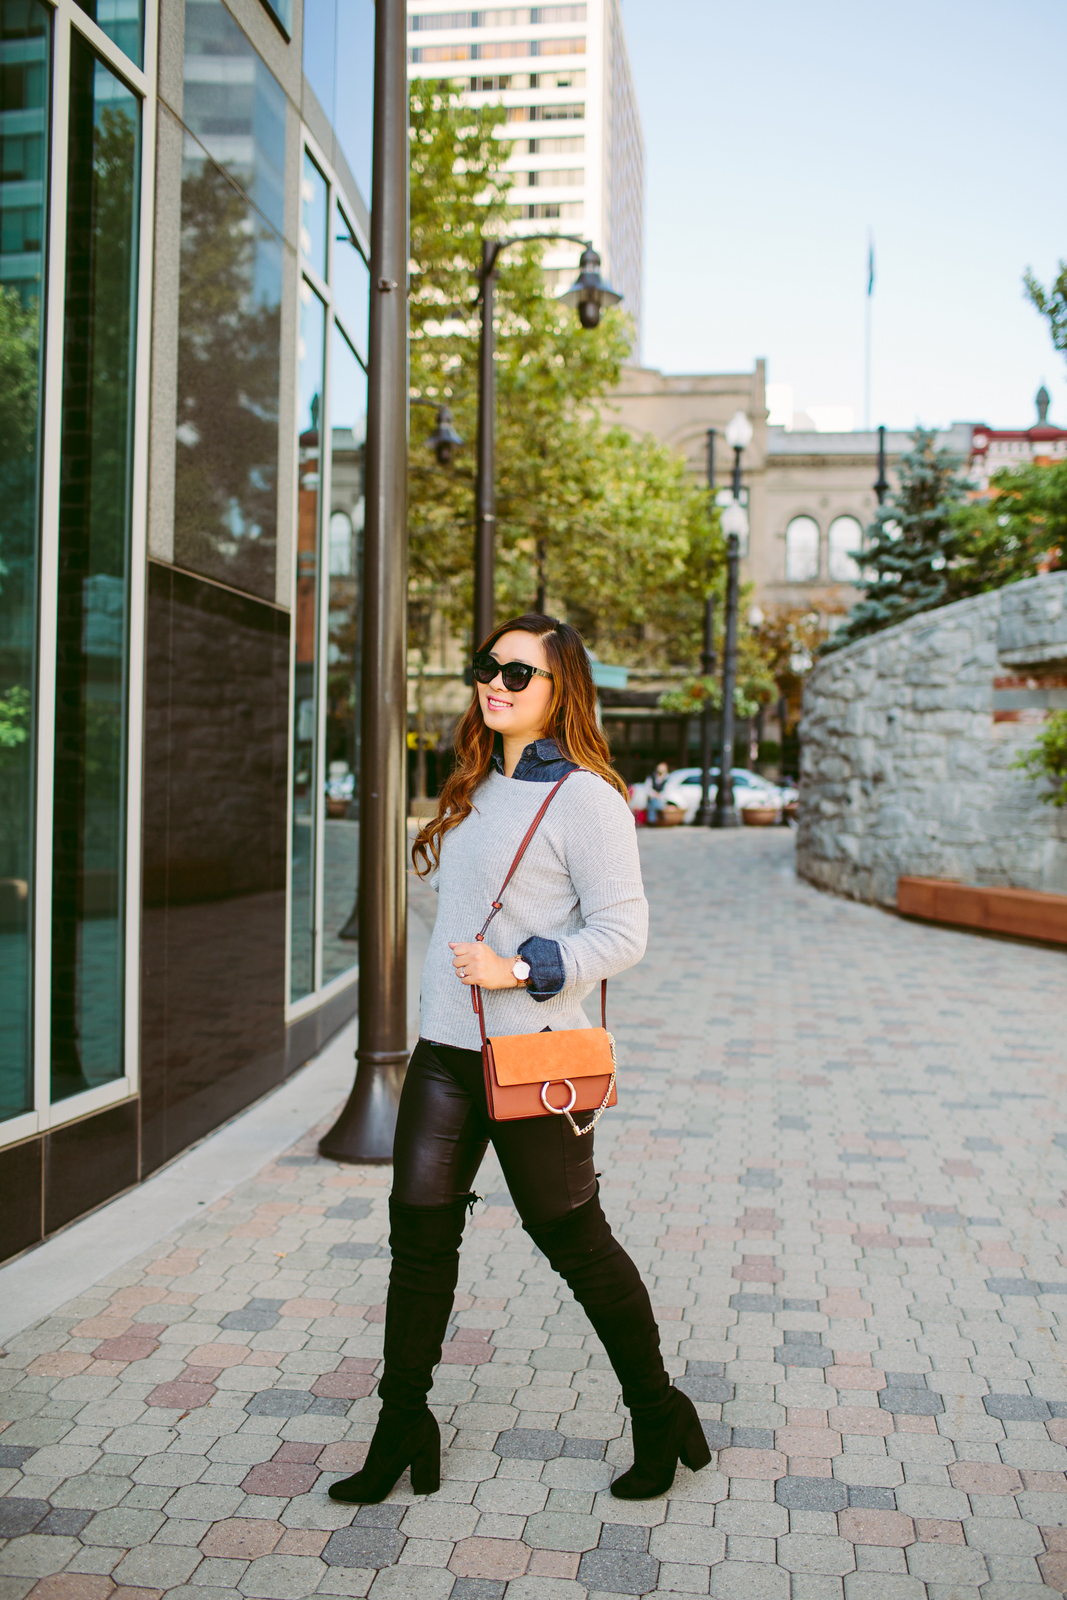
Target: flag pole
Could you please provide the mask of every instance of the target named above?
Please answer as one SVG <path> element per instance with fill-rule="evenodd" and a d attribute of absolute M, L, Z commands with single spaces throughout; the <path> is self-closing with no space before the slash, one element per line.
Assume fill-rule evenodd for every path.
<path fill-rule="evenodd" d="M 869 231 L 868 238 L 868 272 L 865 313 L 865 365 L 864 388 L 864 428 L 869 432 L 871 425 L 871 373 L 872 351 L 872 306 L 875 270 L 874 259 L 873 233 Z"/>

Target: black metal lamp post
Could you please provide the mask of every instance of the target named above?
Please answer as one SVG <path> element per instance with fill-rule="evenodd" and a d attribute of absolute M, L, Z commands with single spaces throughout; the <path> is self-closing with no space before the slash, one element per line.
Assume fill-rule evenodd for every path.
<path fill-rule="evenodd" d="M 398 1102 L 407 1059 L 406 952 L 406 747 L 407 429 L 408 98 L 405 0 L 376 0 L 371 232 L 371 281 L 361 693 L 359 963 L 359 1023 L 356 1082 L 339 1119 L 319 1144 L 328 1158 L 355 1163 L 391 1162 Z"/>
<path fill-rule="evenodd" d="M 734 804 L 732 773 L 735 722 L 735 698 L 737 655 L 737 626 L 740 550 L 739 532 L 735 530 L 727 533 L 727 587 L 723 655 L 721 730 L 718 779 L 711 827 L 730 828 L 739 825 Z M 724 511 L 723 524 L 725 529 L 732 511 L 744 512 L 735 504 Z"/>
<path fill-rule="evenodd" d="M 702 708 L 701 731 L 701 759 L 702 775 L 701 800 L 694 819 L 694 826 L 711 826 L 713 817 L 713 809 L 710 800 L 712 734 L 711 730 L 712 708 L 706 697 Z M 701 673 L 706 678 L 713 678 L 716 668 L 716 656 L 714 648 L 714 630 L 715 594 L 709 591 L 705 599 L 703 646 L 701 657 Z M 707 479 L 709 494 L 713 505 L 715 492 L 714 459 L 715 428 L 707 429 Z"/>
<path fill-rule="evenodd" d="M 475 649 L 491 633 L 494 621 L 495 532 L 496 526 L 495 458 L 496 377 L 495 366 L 494 289 L 497 262 L 501 253 L 512 245 L 532 240 L 565 241 L 583 245 L 578 279 L 559 301 L 577 309 L 582 328 L 593 329 L 598 325 L 602 309 L 617 305 L 623 297 L 604 282 L 600 275 L 600 258 L 590 242 L 577 236 L 554 234 L 530 234 L 499 239 L 483 239 L 480 279 L 481 329 L 479 360 L 477 467 L 475 510 L 473 645 Z"/>
<path fill-rule="evenodd" d="M 712 826 L 718 828 L 737 827 L 738 821 L 734 805 L 732 774 L 734 752 L 735 706 L 740 550 L 740 540 L 747 534 L 748 520 L 740 501 L 742 453 L 752 439 L 752 427 L 745 413 L 738 411 L 725 429 L 726 440 L 734 451 L 733 500 L 723 511 L 722 528 L 727 537 L 727 587 L 723 655 L 723 674 L 719 773 Z"/>
<path fill-rule="evenodd" d="M 883 503 L 889 486 L 886 476 L 886 460 L 885 437 L 886 430 L 883 424 L 878 427 L 879 440 L 878 447 L 878 477 L 873 487 L 880 507 Z"/>

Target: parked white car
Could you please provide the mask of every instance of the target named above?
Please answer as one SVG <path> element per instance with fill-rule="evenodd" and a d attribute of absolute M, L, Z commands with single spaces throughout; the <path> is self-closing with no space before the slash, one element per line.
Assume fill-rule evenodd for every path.
<path fill-rule="evenodd" d="M 782 793 L 774 784 L 747 769 L 732 768 L 734 806 L 739 816 L 746 805 L 755 805 L 772 807 L 780 812 L 783 802 Z M 702 772 L 700 768 L 688 767 L 672 771 L 662 792 L 662 800 L 680 807 L 684 811 L 686 824 L 693 822 L 701 798 Z M 711 773 L 712 781 L 709 792 L 709 800 L 714 804 L 717 788 L 718 768 L 714 767 Z"/>

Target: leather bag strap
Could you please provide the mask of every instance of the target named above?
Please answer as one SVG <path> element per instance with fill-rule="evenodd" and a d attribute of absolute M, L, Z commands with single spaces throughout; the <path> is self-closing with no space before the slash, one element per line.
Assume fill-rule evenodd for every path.
<path fill-rule="evenodd" d="M 554 797 L 572 773 L 568 772 L 557 781 L 539 809 L 521 841 L 496 898 L 491 903 L 491 909 L 481 929 L 475 936 L 476 942 L 482 942 L 490 924 L 502 907 L 502 896 L 522 859 Z M 478 1017 L 483 1047 L 486 1043 L 486 1034 L 479 987 L 473 984 L 471 989 L 473 1009 Z M 603 979 L 601 985 L 602 1025 L 606 1028 L 606 998 L 607 980 Z"/>

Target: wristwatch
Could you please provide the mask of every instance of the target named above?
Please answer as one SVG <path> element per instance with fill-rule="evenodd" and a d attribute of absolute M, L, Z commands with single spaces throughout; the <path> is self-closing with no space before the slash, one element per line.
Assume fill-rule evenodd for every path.
<path fill-rule="evenodd" d="M 511 968 L 512 974 L 516 979 L 520 985 L 524 985 L 531 975 L 531 967 L 529 963 L 520 957 L 515 960 Z"/>

